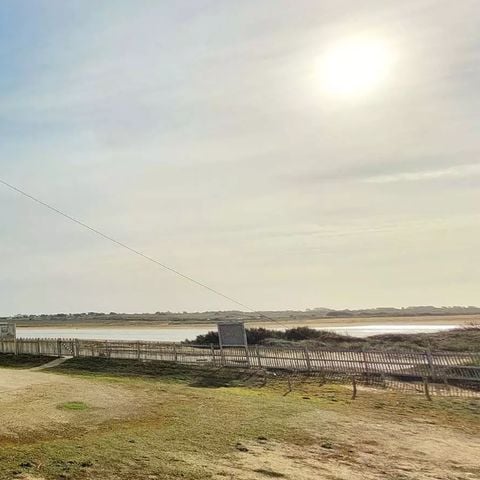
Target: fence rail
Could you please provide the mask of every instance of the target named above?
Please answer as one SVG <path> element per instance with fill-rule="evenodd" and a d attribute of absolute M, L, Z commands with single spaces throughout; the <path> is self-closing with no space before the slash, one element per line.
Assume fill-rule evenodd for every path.
<path fill-rule="evenodd" d="M 385 375 L 401 378 L 427 378 L 445 383 L 451 381 L 472 383 L 480 389 L 480 353 L 411 352 L 356 351 L 323 349 L 309 349 L 301 347 L 290 348 L 259 346 L 221 348 L 217 346 L 195 346 L 172 343 L 137 341 L 113 341 L 66 339 L 19 339 L 13 340 L 0 340 L 0 353 L 26 354 L 52 356 L 96 357 L 143 360 L 156 360 L 186 364 L 207 364 L 217 366 L 289 370 L 304 372 L 332 372 L 355 375 Z"/>

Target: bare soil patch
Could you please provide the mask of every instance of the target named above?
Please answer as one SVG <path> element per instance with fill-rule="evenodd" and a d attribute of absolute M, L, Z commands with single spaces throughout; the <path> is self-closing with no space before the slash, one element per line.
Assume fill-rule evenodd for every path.
<path fill-rule="evenodd" d="M 480 436 L 435 425 L 421 419 L 399 423 L 368 416 L 361 418 L 355 415 L 319 411 L 295 419 L 296 424 L 302 424 L 317 439 L 311 445 L 305 446 L 266 441 L 259 441 L 247 444 L 246 451 L 237 453 L 234 460 L 224 464 L 223 468 L 234 478 L 240 480 L 255 480 L 271 478 L 284 478 L 299 480 L 322 479 L 351 480 L 355 479 L 376 480 L 392 479 L 427 480 L 475 479 L 480 478 Z M 214 478 L 225 478 L 223 474 Z"/>
<path fill-rule="evenodd" d="M 0 369 L 0 439 L 20 439 L 45 438 L 53 435 L 85 431 L 106 422 L 136 417 L 142 413 L 137 407 L 139 402 L 139 392 L 134 392 L 122 385 L 96 381 L 93 387 L 91 380 L 36 371 Z M 70 402 L 82 402 L 89 406 L 88 416 L 79 411 L 57 408 Z"/>

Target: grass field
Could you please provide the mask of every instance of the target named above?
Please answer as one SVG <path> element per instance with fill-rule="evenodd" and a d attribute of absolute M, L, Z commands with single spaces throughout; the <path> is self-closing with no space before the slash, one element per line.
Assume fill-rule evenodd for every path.
<path fill-rule="evenodd" d="M 350 388 L 337 385 L 321 385 L 313 381 L 297 384 L 290 394 L 284 379 L 269 379 L 265 386 L 261 378 L 248 372 L 166 366 L 159 363 L 142 364 L 76 358 L 47 373 L 11 368 L 0 368 L 0 479 L 48 480 L 85 479 L 266 479 L 270 478 L 303 479 L 446 479 L 466 480 L 480 477 L 480 438 L 480 404 L 478 400 L 436 399 L 429 403 L 425 398 L 360 388 L 357 400 L 352 401 Z"/>

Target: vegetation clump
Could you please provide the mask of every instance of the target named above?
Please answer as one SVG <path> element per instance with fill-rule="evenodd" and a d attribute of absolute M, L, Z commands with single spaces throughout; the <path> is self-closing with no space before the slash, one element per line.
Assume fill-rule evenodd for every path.
<path fill-rule="evenodd" d="M 402 334 L 383 334 L 362 338 L 339 334 L 331 331 L 314 329 L 307 327 L 299 327 L 283 330 L 277 330 L 262 328 L 250 328 L 246 329 L 248 345 L 285 346 L 299 345 L 314 348 L 332 348 L 354 350 L 415 351 L 423 351 L 428 350 L 437 351 L 478 352 L 480 348 L 480 329 L 477 325 L 466 328 L 459 328 L 445 331 L 430 333 Z M 212 331 L 205 334 L 197 336 L 194 340 L 185 342 L 196 345 L 219 345 L 218 332 Z"/>

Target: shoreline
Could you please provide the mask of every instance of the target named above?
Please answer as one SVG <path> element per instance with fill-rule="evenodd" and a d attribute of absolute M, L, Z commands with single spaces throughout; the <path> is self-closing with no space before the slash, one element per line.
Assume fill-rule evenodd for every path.
<path fill-rule="evenodd" d="M 306 319 L 302 320 L 280 319 L 273 321 L 266 320 L 262 321 L 254 320 L 244 322 L 247 327 L 254 327 L 275 328 L 284 327 L 293 328 L 297 327 L 326 328 L 361 326 L 388 325 L 466 325 L 473 322 L 480 323 L 480 315 L 469 315 L 433 316 L 435 315 L 402 317 L 398 316 L 390 317 L 350 317 Z M 91 329 L 174 329 L 182 330 L 195 328 L 216 329 L 216 322 L 194 322 L 190 323 L 147 321 L 140 322 L 121 321 L 109 323 L 95 322 L 90 323 L 86 322 L 81 324 L 77 323 L 47 322 L 38 323 L 18 322 L 16 328 L 59 328 L 76 330 Z"/>

